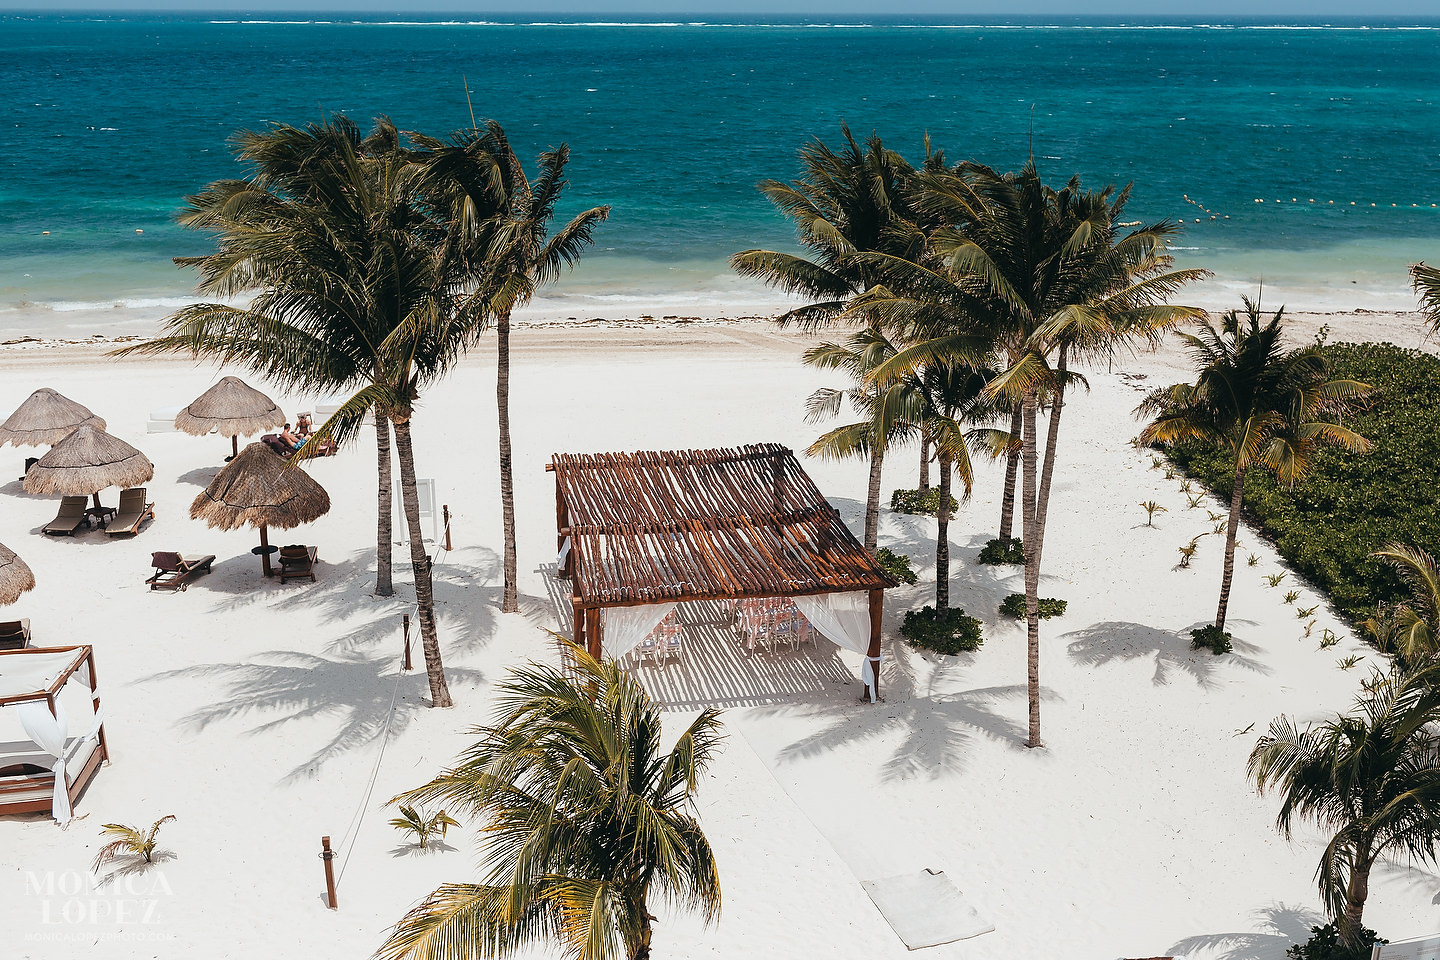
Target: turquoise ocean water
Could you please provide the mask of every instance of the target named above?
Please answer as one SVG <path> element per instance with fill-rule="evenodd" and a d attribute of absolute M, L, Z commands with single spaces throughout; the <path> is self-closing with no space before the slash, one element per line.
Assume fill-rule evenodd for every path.
<path fill-rule="evenodd" d="M 341 111 L 363 123 L 383 112 L 405 127 L 439 135 L 468 124 L 467 81 L 477 116 L 499 119 L 524 156 L 564 141 L 573 149 L 571 203 L 614 206 L 585 265 L 537 304 L 542 315 L 588 317 L 713 311 L 735 314 L 774 306 L 775 296 L 730 276 L 724 260 L 739 248 L 790 245 L 791 230 L 754 189 L 757 180 L 797 174 L 796 150 L 810 137 L 836 141 L 842 120 L 918 160 L 925 133 L 948 154 L 1011 169 L 1023 163 L 1031 137 L 1043 171 L 1056 182 L 1076 172 L 1090 185 L 1134 183 L 1133 218 L 1186 220 L 1176 255 L 1218 274 L 1190 299 L 1225 307 L 1264 281 L 1267 302 L 1322 309 L 1410 307 L 1405 265 L 1440 255 L 1440 23 L 1410 22 L 911 21 L 638 23 L 404 22 L 328 17 L 255 20 L 162 16 L 89 18 L 37 15 L 0 15 L 0 330 L 33 333 L 143 332 L 189 295 L 190 281 L 169 258 L 206 250 L 205 240 L 168 222 L 186 193 L 238 171 L 226 144 L 232 131 L 273 121 L 300 123 Z"/>

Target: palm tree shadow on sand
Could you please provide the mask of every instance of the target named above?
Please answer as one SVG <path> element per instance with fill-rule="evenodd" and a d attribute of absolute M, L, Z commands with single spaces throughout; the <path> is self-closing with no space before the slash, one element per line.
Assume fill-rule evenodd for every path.
<path fill-rule="evenodd" d="M 1190 960 L 1286 960 L 1285 951 L 1294 944 L 1303 943 L 1311 937 L 1311 927 L 1323 924 L 1325 919 L 1310 909 L 1277 902 L 1252 912 L 1255 931 L 1196 935 L 1179 940 L 1168 948 L 1167 953 L 1186 956 Z"/>
<path fill-rule="evenodd" d="M 1135 622 L 1109 621 L 1095 624 L 1063 635 L 1061 639 L 1068 639 L 1067 653 L 1077 663 L 1097 667 L 1113 662 L 1152 658 L 1156 667 L 1151 681 L 1157 686 L 1167 685 L 1176 674 L 1188 676 L 1202 688 L 1209 688 L 1215 684 L 1217 671 L 1231 665 L 1263 674 L 1269 673 L 1269 667 L 1253 657 L 1261 648 L 1237 638 L 1233 640 L 1234 652 L 1217 656 L 1206 650 L 1192 650 L 1188 629 L 1178 634 Z"/>

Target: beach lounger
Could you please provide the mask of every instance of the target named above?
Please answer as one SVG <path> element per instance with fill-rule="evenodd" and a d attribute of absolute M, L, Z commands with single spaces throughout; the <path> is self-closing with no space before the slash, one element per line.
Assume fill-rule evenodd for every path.
<path fill-rule="evenodd" d="M 44 526 L 43 532 L 47 534 L 72 536 L 82 523 L 86 522 L 88 498 L 83 496 L 67 496 L 62 499 L 60 508 L 55 519 Z"/>
<path fill-rule="evenodd" d="M 39 458 L 31 457 L 25 458 L 24 473 L 19 479 L 23 481 L 31 468 L 36 462 L 37 464 Z"/>
<path fill-rule="evenodd" d="M 145 520 L 154 518 L 153 503 L 146 503 L 147 488 L 130 488 L 122 491 L 117 514 L 107 523 L 106 530 L 107 535 L 135 535 Z"/>
<path fill-rule="evenodd" d="M 0 622 L 0 650 L 20 649 L 29 646 L 31 637 L 30 622 L 28 618 L 16 621 L 6 622 Z"/>
<path fill-rule="evenodd" d="M 194 577 L 211 572 L 214 555 L 187 558 L 173 552 L 153 552 L 151 561 L 156 573 L 146 581 L 152 589 L 178 589 L 184 592 L 188 581 Z"/>
<path fill-rule="evenodd" d="M 281 583 L 285 582 L 289 579 L 296 579 L 308 576 L 314 583 L 316 579 L 313 568 L 318 556 L 318 547 L 299 545 L 282 546 L 278 555 L 281 568 Z"/>

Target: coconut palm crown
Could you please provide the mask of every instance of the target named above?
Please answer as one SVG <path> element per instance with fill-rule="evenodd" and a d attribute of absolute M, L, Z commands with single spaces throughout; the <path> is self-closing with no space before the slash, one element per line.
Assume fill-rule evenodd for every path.
<path fill-rule="evenodd" d="M 1281 483 L 1292 486 L 1311 470 L 1317 449 L 1328 444 L 1352 452 L 1367 452 L 1371 445 L 1364 437 L 1324 417 L 1341 415 L 1371 389 L 1357 380 L 1329 379 L 1329 365 L 1318 343 L 1287 351 L 1283 342 L 1283 308 L 1264 321 L 1258 306 L 1245 297 L 1243 313 L 1234 309 L 1224 314 L 1219 328 L 1202 320 L 1196 333 L 1181 333 L 1199 375 L 1194 383 L 1182 383 L 1153 392 L 1137 407 L 1136 414 L 1154 418 L 1139 434 L 1143 442 L 1168 444 L 1185 441 L 1196 441 L 1228 448 L 1235 461 L 1221 591 L 1214 628 L 1224 630 L 1234 563 L 1235 540 L 1242 504 L 1244 475 L 1256 466 L 1273 471 Z"/>
<path fill-rule="evenodd" d="M 720 887 L 712 851 L 694 815 L 693 798 L 699 782 L 722 740 L 717 712 L 703 710 L 666 753 L 661 750 L 661 712 L 637 682 L 612 661 L 595 661 L 581 647 L 565 644 L 562 667 L 534 663 L 516 670 L 499 684 L 496 721 L 473 731 L 478 738 L 454 768 L 391 802 L 437 802 L 482 824 L 480 851 L 481 883 L 445 883 L 400 920 L 375 956 L 384 960 L 455 960 L 500 957 L 542 942 L 558 943 L 567 956 L 588 960 L 649 958 L 653 919 L 647 906 L 656 898 L 701 911 L 708 923 L 719 914 Z"/>
<path fill-rule="evenodd" d="M 1361 945 L 1362 920 L 1373 864 L 1384 855 L 1401 855 L 1417 861 L 1435 863 L 1440 832 L 1440 740 L 1434 725 L 1440 721 L 1440 676 L 1432 669 L 1380 678 L 1350 713 L 1300 730 L 1289 717 L 1278 717 L 1258 742 L 1248 761 L 1248 773 L 1262 792 L 1278 791 L 1282 801 L 1276 827 L 1289 839 L 1296 821 L 1310 821 L 1330 836 L 1315 872 L 1321 897 L 1343 944 L 1353 948 Z"/>

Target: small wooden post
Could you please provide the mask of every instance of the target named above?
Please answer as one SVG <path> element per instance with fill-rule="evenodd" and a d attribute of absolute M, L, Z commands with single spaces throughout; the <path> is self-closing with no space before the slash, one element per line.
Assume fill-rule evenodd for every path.
<path fill-rule="evenodd" d="M 866 656 L 874 674 L 874 690 L 866 689 L 867 696 L 873 692 L 873 701 L 880 702 L 880 678 L 877 659 L 881 657 L 881 647 L 883 604 L 883 589 L 870 589 L 868 596 L 868 604 L 870 620 L 870 641 Z"/>
<path fill-rule="evenodd" d="M 323 836 L 321 857 L 324 862 L 324 867 L 327 892 L 327 901 L 329 909 L 337 909 L 337 902 L 333 862 L 337 853 L 331 849 L 329 836 Z"/>
<path fill-rule="evenodd" d="M 266 525 L 262 524 L 260 527 L 260 532 L 262 563 L 262 568 L 264 576 L 268 578 L 273 576 L 270 560 L 270 555 L 267 531 Z"/>
<path fill-rule="evenodd" d="M 448 553 L 453 550 L 451 537 L 450 516 L 448 505 L 442 505 L 442 509 L 445 537 L 445 548 Z"/>
<path fill-rule="evenodd" d="M 413 670 L 412 661 L 410 635 L 410 616 L 408 613 L 403 615 L 403 641 L 404 645 L 403 670 L 408 671 Z"/>
<path fill-rule="evenodd" d="M 600 608 L 587 608 L 585 612 L 585 630 L 587 651 L 592 658 L 599 660 L 603 654 L 603 641 Z"/>
<path fill-rule="evenodd" d="M 588 648 L 586 637 L 586 618 L 584 608 L 577 603 L 573 605 L 573 628 L 572 639 L 573 643 L 579 646 Z"/>

